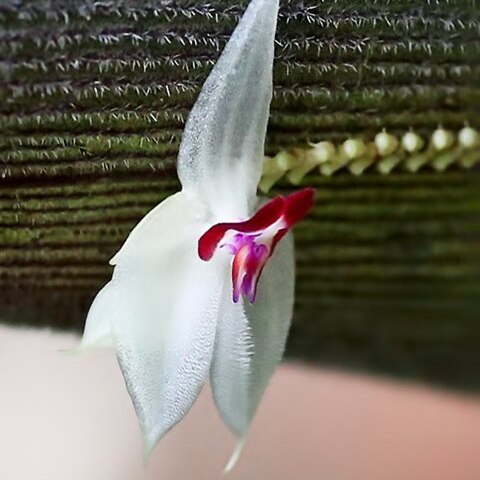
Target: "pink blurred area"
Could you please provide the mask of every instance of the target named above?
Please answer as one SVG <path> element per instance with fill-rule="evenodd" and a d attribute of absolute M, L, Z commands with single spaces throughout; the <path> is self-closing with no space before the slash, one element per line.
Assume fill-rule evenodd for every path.
<path fill-rule="evenodd" d="M 0 335 L 0 478 L 19 480 L 154 480 L 211 480 L 223 478 L 234 480 L 480 480 L 480 400 L 409 384 L 287 364 L 280 367 L 265 396 L 253 425 L 247 445 L 236 469 L 227 476 L 222 476 L 222 470 L 234 446 L 234 440 L 218 418 L 207 388 L 184 421 L 159 444 L 145 469 L 142 464 L 141 440 L 135 417 L 113 353 L 106 351 L 88 353 L 81 356 L 66 356 L 58 351 L 74 346 L 77 340 L 74 336 L 43 331 L 19 330 L 1 327 Z"/>

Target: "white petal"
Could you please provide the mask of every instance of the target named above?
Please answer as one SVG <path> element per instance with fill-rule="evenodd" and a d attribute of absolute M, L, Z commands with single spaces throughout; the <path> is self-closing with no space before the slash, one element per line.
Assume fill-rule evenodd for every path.
<path fill-rule="evenodd" d="M 291 321 L 294 296 L 294 270 L 293 239 L 289 233 L 278 245 L 274 254 L 267 264 L 259 283 L 256 302 L 252 305 L 245 303 L 243 309 L 240 303 L 235 305 L 228 296 L 224 297 L 218 326 L 211 372 L 211 380 L 214 398 L 223 420 L 240 439 L 245 437 L 251 420 L 270 378 L 282 357 Z"/>
<path fill-rule="evenodd" d="M 265 135 L 272 92 L 272 72 L 274 49 L 274 40 L 279 0 L 252 0 L 248 8 L 207 80 L 191 112 L 184 132 L 178 160 L 178 173 L 185 191 L 196 192 L 208 205 L 214 215 L 226 221 L 234 217 L 245 217 L 255 202 L 256 189 L 260 179 L 264 152 Z"/>
<path fill-rule="evenodd" d="M 111 312 L 118 359 L 144 435 L 145 453 L 149 453 L 158 440 L 182 418 L 192 406 L 207 378 L 211 360 L 218 314 L 219 299 L 228 275 L 228 254 L 224 251 L 210 262 L 204 262 L 199 259 L 197 251 L 198 238 L 209 227 L 195 220 L 195 206 L 181 193 L 167 200 L 148 215 L 134 230 L 120 252 L 115 258 L 116 266 L 113 281 L 115 292 L 115 302 Z"/>
<path fill-rule="evenodd" d="M 93 348 L 113 347 L 112 328 L 111 322 L 112 318 L 111 311 L 111 306 L 114 301 L 114 290 L 110 281 L 99 292 L 93 302 L 88 313 L 83 336 L 80 346 L 74 351 L 81 351 Z"/>

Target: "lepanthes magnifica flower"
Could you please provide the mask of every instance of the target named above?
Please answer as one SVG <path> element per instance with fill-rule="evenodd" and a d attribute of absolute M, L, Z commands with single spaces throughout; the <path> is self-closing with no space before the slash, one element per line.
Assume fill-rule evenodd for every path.
<path fill-rule="evenodd" d="M 256 193 L 261 174 L 266 130 L 272 91 L 272 72 L 278 0 L 252 0 L 244 15 L 207 80 L 188 118 L 180 149 L 177 168 L 182 190 L 159 204 L 134 229 L 110 263 L 114 266 L 112 279 L 98 294 L 89 311 L 81 347 L 114 346 L 143 433 L 146 453 L 189 411 L 209 376 L 215 402 L 222 418 L 242 443 L 267 384 L 282 356 L 292 316 L 294 293 L 294 253 L 290 228 L 306 215 L 313 202 L 313 189 L 307 189 L 268 201 L 260 201 Z"/>

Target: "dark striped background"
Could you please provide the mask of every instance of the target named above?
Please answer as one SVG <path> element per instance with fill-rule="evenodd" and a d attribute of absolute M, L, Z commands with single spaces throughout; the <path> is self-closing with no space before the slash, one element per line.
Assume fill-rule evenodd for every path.
<path fill-rule="evenodd" d="M 242 12 L 246 2 L 190 2 L 130 1 L 94 2 L 9 0 L 0 6 L 0 182 L 0 315 L 9 322 L 80 329 L 91 298 L 111 274 L 107 263 L 135 223 L 155 204 L 177 189 L 175 158 L 185 118 L 204 80 Z M 304 183 L 318 187 L 314 214 L 297 229 L 298 289 L 296 315 L 288 349 L 289 356 L 357 369 L 369 369 L 460 387 L 478 388 L 480 356 L 480 177 L 478 172 L 454 169 L 438 174 L 426 168 L 412 175 L 401 170 L 384 177 L 372 170 L 357 178 L 345 172 L 331 178 L 310 174 Z M 439 124 L 458 131 L 466 122 L 480 128 L 480 12 L 476 0 L 337 1 L 282 2 L 277 44 L 274 97 L 266 152 L 273 154 L 286 147 L 327 138 L 339 142 L 355 134 L 370 139 L 383 128 L 399 136 L 410 128 L 428 137 Z M 277 190 L 285 192 L 292 187 L 281 183 Z"/>

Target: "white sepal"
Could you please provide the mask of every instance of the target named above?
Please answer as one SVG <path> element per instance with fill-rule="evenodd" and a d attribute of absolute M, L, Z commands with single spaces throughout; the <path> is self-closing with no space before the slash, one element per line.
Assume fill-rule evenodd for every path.
<path fill-rule="evenodd" d="M 110 265 L 121 265 L 123 271 L 131 267 L 137 269 L 141 266 L 151 266 L 152 260 L 161 260 L 163 255 L 174 249 L 179 242 L 184 240 L 199 241 L 191 237 L 194 229 L 200 236 L 208 226 L 204 224 L 206 217 L 205 205 L 194 195 L 188 195 L 181 191 L 168 197 L 154 208 L 138 223 L 129 235 L 123 245 L 110 261 Z"/>
<path fill-rule="evenodd" d="M 256 191 L 261 175 L 266 129 L 272 92 L 272 71 L 274 52 L 274 40 L 279 0 L 252 0 L 218 61 L 207 79 L 187 121 L 178 158 L 178 173 L 184 190 L 194 192 L 205 201 L 213 215 L 226 221 L 247 216 L 256 199 Z"/>
<path fill-rule="evenodd" d="M 232 290 L 231 283 L 227 282 L 223 292 L 222 299 L 219 309 L 219 317 L 210 376 L 214 399 L 218 410 L 222 418 L 237 437 L 243 437 L 251 415 L 249 402 L 251 383 L 251 365 L 253 349 L 250 326 L 245 313 L 243 297 L 236 304 L 232 300 Z"/>
<path fill-rule="evenodd" d="M 204 212 L 200 203 L 182 193 L 178 193 L 166 199 L 149 212 L 137 225 L 132 231 L 117 254 L 110 261 L 111 265 L 121 264 L 121 268 L 114 271 L 112 280 L 103 287 L 95 298 L 89 310 L 81 343 L 74 351 L 77 352 L 93 348 L 114 346 L 112 335 L 112 327 L 115 317 L 113 310 L 118 301 L 118 283 L 119 271 L 123 280 L 131 270 L 134 273 L 142 270 L 147 264 L 149 269 L 154 261 L 160 260 L 175 248 L 176 243 L 182 239 L 191 237 L 192 230 L 201 231 Z"/>
<path fill-rule="evenodd" d="M 155 445 L 190 409 L 207 379 L 211 360 L 218 316 L 219 297 L 227 274 L 227 263 L 220 258 L 209 264 L 203 263 L 194 256 L 194 251 L 183 248 L 165 262 L 165 267 L 154 276 L 130 277 L 129 281 L 121 282 L 122 288 L 120 294 L 123 301 L 118 310 L 114 328 L 118 359 L 144 435 L 145 454 L 148 455 Z"/>
<path fill-rule="evenodd" d="M 197 249 L 198 238 L 209 226 L 202 223 L 198 205 L 182 192 L 169 198 L 147 215 L 134 230 L 114 260 L 116 264 L 113 281 L 115 286 L 115 304 L 111 311 L 117 356 L 144 435 L 145 454 L 148 455 L 159 439 L 188 412 L 208 377 L 218 316 L 218 307 L 223 285 L 228 277 L 229 261 L 228 252 L 223 252 L 210 262 L 199 260 Z"/>
<path fill-rule="evenodd" d="M 293 237 L 288 233 L 279 243 L 271 259 L 267 263 L 259 283 L 257 297 L 253 306 L 247 303 L 234 305 L 226 294 L 223 298 L 223 304 L 220 308 L 220 315 L 211 370 L 211 381 L 214 398 L 218 409 L 224 421 L 240 440 L 244 439 L 251 421 L 266 387 L 283 354 L 292 316 L 294 296 L 294 262 Z"/>

